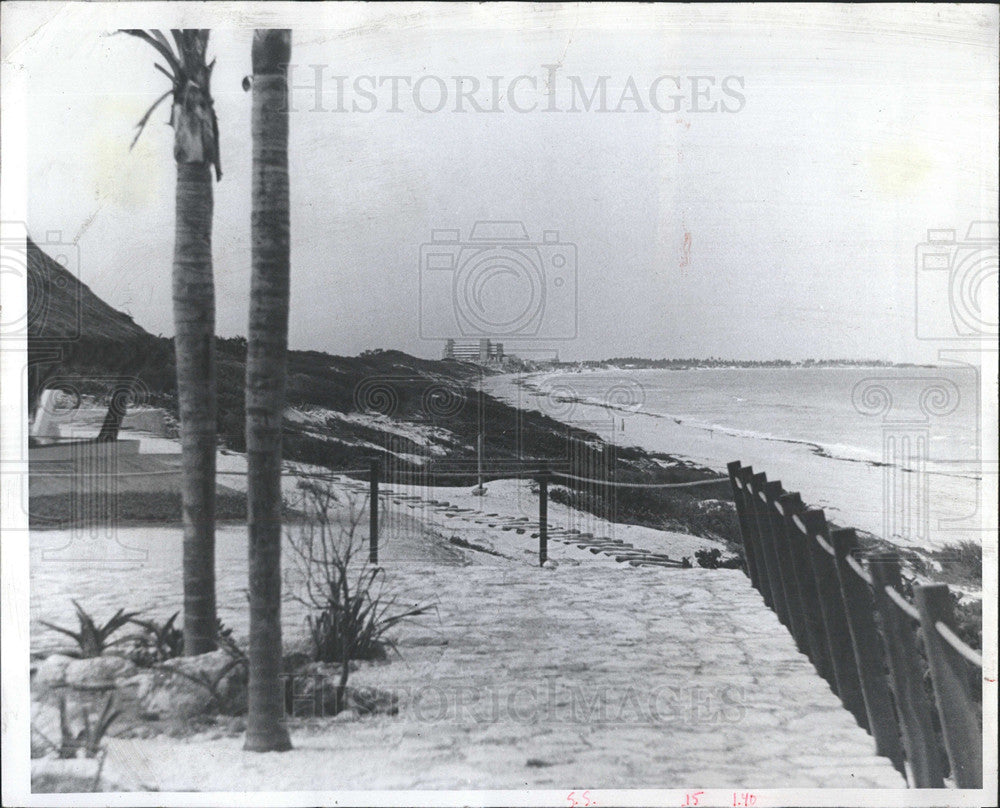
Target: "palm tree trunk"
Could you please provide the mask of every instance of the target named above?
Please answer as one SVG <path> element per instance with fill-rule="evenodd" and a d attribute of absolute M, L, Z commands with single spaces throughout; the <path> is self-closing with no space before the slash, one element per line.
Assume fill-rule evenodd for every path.
<path fill-rule="evenodd" d="M 176 336 L 175 347 L 182 448 L 183 570 L 184 598 L 184 651 L 188 656 L 215 650 L 216 620 L 214 549 L 216 446 L 216 407 L 214 351 L 215 312 L 211 244 L 213 201 L 212 180 L 209 163 L 177 163 L 175 242 L 173 272 L 173 300 Z"/>
<path fill-rule="evenodd" d="M 284 694 L 280 679 L 282 657 L 280 556 L 282 535 L 281 440 L 285 392 L 289 297 L 289 210 L 287 68 L 290 58 L 291 33 L 287 30 L 266 29 L 255 31 L 253 42 L 252 129 L 253 153 L 252 178 L 252 272 L 246 384 L 246 416 L 248 472 L 250 636 L 249 659 L 249 708 L 245 749 L 252 751 L 283 751 L 292 747 L 284 722 Z"/>

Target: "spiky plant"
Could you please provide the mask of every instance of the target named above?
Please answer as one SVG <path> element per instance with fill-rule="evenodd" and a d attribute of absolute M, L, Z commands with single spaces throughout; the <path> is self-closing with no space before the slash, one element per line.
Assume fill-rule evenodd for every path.
<path fill-rule="evenodd" d="M 73 600 L 79 624 L 78 632 L 46 621 L 40 621 L 43 625 L 72 638 L 76 643 L 77 648 L 67 649 L 63 652 L 67 655 L 78 658 L 91 658 L 100 656 L 111 646 L 128 639 L 128 638 L 112 641 L 111 636 L 125 626 L 138 615 L 138 612 L 127 612 L 120 608 L 104 625 L 98 625 L 77 601 Z"/>

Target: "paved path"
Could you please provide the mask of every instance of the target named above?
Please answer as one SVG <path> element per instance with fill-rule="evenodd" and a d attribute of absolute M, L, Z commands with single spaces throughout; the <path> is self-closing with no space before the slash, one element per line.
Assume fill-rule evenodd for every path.
<path fill-rule="evenodd" d="M 508 564 L 459 567 L 411 563 L 390 571 L 390 583 L 410 601 L 438 597 L 438 617 L 405 628 L 400 661 L 359 669 L 353 683 L 392 689 L 401 695 L 400 715 L 341 722 L 296 720 L 291 730 L 296 751 L 287 755 L 242 753 L 240 737 L 199 736 L 183 743 L 171 739 L 115 740 L 108 770 L 140 785 L 171 790 L 478 788 L 649 788 L 904 787 L 903 781 L 886 759 L 875 757 L 870 737 L 854 723 L 741 573 L 595 564 L 543 569 Z"/>
<path fill-rule="evenodd" d="M 458 490 L 391 488 L 382 554 L 389 586 L 403 604 L 436 600 L 435 614 L 398 628 L 400 658 L 381 665 L 362 663 L 351 684 L 389 689 L 400 696 L 400 715 L 355 719 L 292 720 L 293 754 L 252 755 L 241 751 L 242 737 L 212 732 L 189 739 L 111 739 L 107 775 L 137 789 L 226 791 L 441 788 L 654 788 L 903 787 L 903 780 L 885 759 L 874 757 L 872 740 L 853 721 L 740 571 L 619 564 L 600 540 L 580 548 L 556 530 L 551 550 L 557 569 L 538 569 L 532 517 L 537 518 L 537 501 L 523 483 L 492 483 L 486 499 Z M 40 619 L 72 623 L 71 594 L 103 619 L 119 606 L 169 614 L 180 604 L 180 529 L 118 526 L 114 536 L 125 545 L 142 549 L 141 563 L 86 566 L 44 560 L 44 549 L 80 539 L 62 530 L 32 535 L 32 644 L 36 647 L 54 638 L 38 630 Z M 641 555 L 664 554 L 676 559 L 714 543 L 696 537 L 610 523 L 552 508 L 549 517 L 555 524 L 629 542 Z M 245 527 L 231 525 L 218 530 L 218 587 L 223 619 L 241 635 L 245 628 Z M 287 637 L 300 633 L 303 615 L 289 603 L 283 614 Z M 491 551 L 460 550 L 448 541 L 456 537 Z M 242 458 L 226 457 L 221 467 L 239 468 Z"/>

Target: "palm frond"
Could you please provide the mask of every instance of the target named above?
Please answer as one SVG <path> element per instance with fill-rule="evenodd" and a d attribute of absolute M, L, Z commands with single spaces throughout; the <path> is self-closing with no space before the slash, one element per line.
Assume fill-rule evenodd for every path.
<path fill-rule="evenodd" d="M 76 640 L 80 636 L 79 633 L 63 627 L 61 627 L 47 621 L 40 621 L 41 625 L 62 633 Z"/>
<path fill-rule="evenodd" d="M 165 36 L 160 30 L 156 29 L 150 29 L 149 31 L 150 35 L 154 37 L 158 41 L 168 50 L 172 50 L 169 42 Z"/>
<path fill-rule="evenodd" d="M 152 114 L 165 99 L 173 94 L 174 90 L 171 88 L 162 94 L 148 109 L 136 126 L 137 131 L 128 149 L 132 149 L 141 135 Z"/>
<path fill-rule="evenodd" d="M 170 32 L 175 43 L 181 60 L 186 63 L 186 41 L 183 30 L 179 29 L 171 29 Z"/>
<path fill-rule="evenodd" d="M 206 65 L 206 72 L 205 87 L 206 91 L 210 94 L 211 84 L 211 79 L 215 64 L 216 64 L 216 59 L 214 58 Z"/>
<path fill-rule="evenodd" d="M 181 63 L 178 58 L 169 47 L 167 42 L 160 31 L 156 31 L 156 36 L 142 29 L 121 29 L 123 32 L 138 38 L 146 42 L 156 49 L 167 61 L 170 66 L 178 77 L 182 76 L 184 71 Z"/>
<path fill-rule="evenodd" d="M 179 80 L 168 70 L 158 63 L 154 63 L 154 68 L 156 68 L 170 79 L 172 87 L 172 91 L 176 91 L 178 88 L 177 81 Z"/>

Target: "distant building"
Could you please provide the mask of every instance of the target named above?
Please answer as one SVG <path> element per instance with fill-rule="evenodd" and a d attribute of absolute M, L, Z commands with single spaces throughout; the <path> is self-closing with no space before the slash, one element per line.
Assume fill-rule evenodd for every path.
<path fill-rule="evenodd" d="M 442 358 L 486 364 L 502 363 L 504 359 L 504 348 L 503 343 L 496 342 L 483 338 L 476 342 L 470 341 L 465 342 L 452 339 L 446 339 Z"/>

